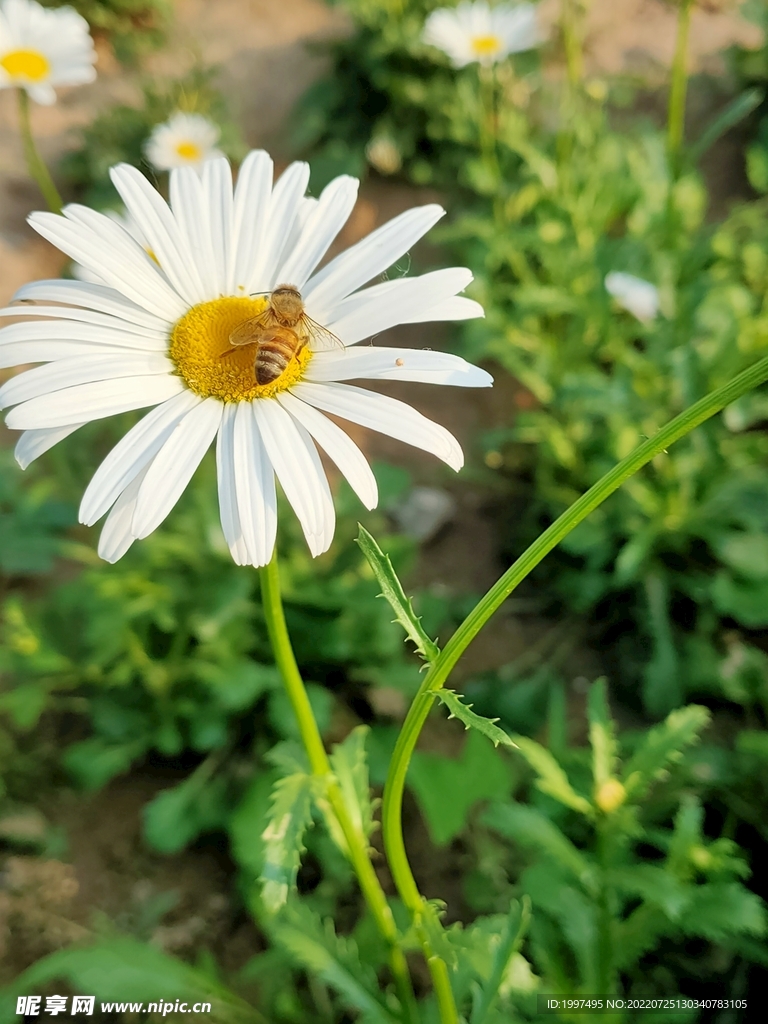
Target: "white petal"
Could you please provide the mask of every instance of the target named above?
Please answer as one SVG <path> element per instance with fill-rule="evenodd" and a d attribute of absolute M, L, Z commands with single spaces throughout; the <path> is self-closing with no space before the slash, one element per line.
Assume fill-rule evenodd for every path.
<path fill-rule="evenodd" d="M 13 324 L 0 329 L 0 348 L 21 342 L 32 342 L 43 341 L 51 344 L 70 341 L 86 342 L 91 346 L 105 345 L 111 348 L 120 348 L 150 352 L 166 351 L 167 345 L 166 339 L 157 341 L 122 330 L 118 327 L 111 328 L 74 321 L 57 320 L 52 322 L 30 321 Z"/>
<path fill-rule="evenodd" d="M 332 383 L 323 384 L 299 383 L 291 389 L 292 393 L 314 407 L 375 430 L 419 448 L 432 453 L 457 471 L 463 466 L 463 453 L 456 439 L 443 427 L 428 419 L 406 404 L 393 398 L 348 385 Z"/>
<path fill-rule="evenodd" d="M 402 320 L 401 323 L 435 322 L 440 321 L 459 321 L 485 317 L 485 311 L 480 303 L 460 295 L 455 295 L 443 300 L 436 305 L 425 310 L 420 314 L 414 314 L 407 319 Z"/>
<path fill-rule="evenodd" d="M 167 284 L 150 258 L 130 236 L 107 217 L 84 208 L 66 207 L 66 217 L 40 212 L 31 214 L 27 221 L 37 232 L 72 258 L 97 274 L 109 285 L 143 308 L 169 322 L 175 322 L 186 310 L 184 302 Z"/>
<path fill-rule="evenodd" d="M 303 402 L 287 391 L 277 396 L 279 402 L 309 433 L 332 460 L 347 480 L 366 508 L 371 509 L 375 508 L 378 502 L 378 492 L 376 479 L 365 456 L 356 444 L 340 427 L 317 410 Z"/>
<path fill-rule="evenodd" d="M 127 164 L 120 164 L 110 169 L 110 177 L 122 199 L 128 212 L 145 238 L 149 247 L 175 290 L 191 306 L 204 300 L 205 292 L 194 261 L 169 207 L 157 191 L 139 170 Z"/>
<path fill-rule="evenodd" d="M 263 292 L 270 290 L 277 284 L 276 275 L 277 269 L 281 262 L 305 191 L 309 180 L 309 165 L 298 162 L 290 165 L 276 183 L 270 199 L 268 217 L 263 239 L 252 274 L 253 287 Z"/>
<path fill-rule="evenodd" d="M 224 407 L 221 423 L 217 437 L 216 456 L 218 494 L 222 531 L 236 565 L 249 565 L 249 554 L 240 523 L 237 500 L 237 482 L 234 462 L 233 439 L 235 416 L 238 405 L 227 403 Z"/>
<path fill-rule="evenodd" d="M 187 389 L 177 376 L 157 374 L 103 381 L 80 385 L 33 399 L 16 407 L 7 414 L 6 425 L 11 429 L 27 429 L 61 426 L 98 419 L 124 412 L 156 405 Z"/>
<path fill-rule="evenodd" d="M 315 382 L 340 381 L 354 379 L 388 379 L 469 387 L 490 387 L 494 380 L 486 371 L 467 362 L 458 356 L 431 350 L 366 347 L 361 347 L 314 353 L 303 378 Z"/>
<path fill-rule="evenodd" d="M 122 296 L 119 292 L 111 288 L 81 281 L 53 279 L 36 281 L 23 286 L 15 293 L 14 300 L 24 299 L 66 303 L 113 315 L 122 321 L 149 328 L 160 334 L 167 333 L 168 322 L 148 312 Z"/>
<path fill-rule="evenodd" d="M 208 206 L 199 173 L 193 168 L 185 167 L 171 171 L 169 187 L 171 209 L 191 257 L 197 265 L 199 277 L 203 285 L 205 300 L 210 300 L 218 296 L 218 279 L 219 269 L 216 265 L 211 237 Z"/>
<path fill-rule="evenodd" d="M 22 470 L 26 469 L 33 461 L 56 444 L 85 424 L 77 423 L 62 427 L 47 429 L 37 429 L 24 431 L 17 442 L 14 453 L 16 459 Z"/>
<path fill-rule="evenodd" d="M 57 360 L 47 365 L 22 372 L 8 381 L 0 390 L 0 409 L 74 386 L 91 382 L 158 373 L 169 374 L 175 367 L 165 356 L 146 353 L 123 353 L 119 355 L 101 354 L 89 357 L 77 356 Z"/>
<path fill-rule="evenodd" d="M 200 397 L 189 391 L 184 391 L 178 395 L 161 404 L 128 431 L 102 462 L 85 490 L 79 510 L 79 521 L 88 525 L 95 523 L 107 510 L 123 490 L 159 451 L 176 427 L 187 414 L 201 402 Z"/>
<path fill-rule="evenodd" d="M 140 489 L 131 527 L 133 534 L 139 539 L 146 537 L 161 524 L 176 504 L 213 440 L 221 422 L 224 405 L 218 399 L 208 398 L 196 405 L 177 425 L 151 464 Z"/>
<path fill-rule="evenodd" d="M 202 173 L 202 184 L 208 212 L 213 260 L 216 270 L 216 295 L 228 294 L 228 264 L 232 230 L 233 206 L 233 195 L 231 169 L 229 162 L 224 158 L 205 161 Z"/>
<path fill-rule="evenodd" d="M 90 357 L 111 354 L 117 357 L 125 356 L 126 348 L 114 347 L 82 341 L 71 341 L 55 340 L 53 341 L 38 341 L 20 342 L 0 345 L 0 368 L 11 367 L 38 362 L 46 362 L 76 356 Z"/>
<path fill-rule="evenodd" d="M 409 210 L 383 225 L 337 257 L 310 279 L 304 294 L 304 298 L 312 316 L 321 323 L 326 323 L 337 303 L 391 266 L 411 248 L 446 212 L 435 204 Z"/>
<path fill-rule="evenodd" d="M 277 527 L 277 502 L 274 471 L 266 451 L 256 420 L 253 404 L 244 402 L 238 404 L 234 425 L 232 450 L 238 514 L 250 564 L 260 566 L 268 563 L 273 553 Z"/>
<path fill-rule="evenodd" d="M 333 505 L 327 480 L 313 442 L 305 429 L 275 400 L 266 399 L 253 402 L 253 408 L 267 453 L 280 483 L 300 522 L 312 555 L 321 554 L 330 543 L 328 524 L 328 509 L 333 515 Z"/>
<path fill-rule="evenodd" d="M 413 278 L 404 278 L 392 283 L 390 288 L 372 288 L 367 302 L 362 302 L 362 294 L 353 296 L 338 308 L 337 315 L 328 322 L 320 321 L 347 346 L 384 331 L 391 327 L 404 322 L 462 291 L 472 280 L 472 272 L 465 268 L 448 268 Z"/>
<path fill-rule="evenodd" d="M 119 496 L 103 526 L 98 546 L 98 555 L 107 562 L 114 563 L 124 555 L 136 539 L 131 529 L 131 525 L 141 485 L 149 467 L 145 467 L 131 482 Z"/>
<path fill-rule="evenodd" d="M 230 254 L 230 270 L 228 282 L 230 292 L 249 294 L 252 286 L 251 276 L 262 242 L 262 237 L 266 222 L 273 175 L 273 162 L 265 151 L 252 151 L 245 159 L 239 169 L 234 198 L 233 223 L 233 236 Z"/>
<path fill-rule="evenodd" d="M 159 343 L 165 342 L 167 338 L 167 325 L 164 332 L 120 320 L 110 315 L 86 309 L 60 306 L 36 306 L 32 307 L 18 306 L 0 308 L 0 317 L 13 316 L 30 316 L 53 319 L 61 324 L 65 323 L 84 324 L 99 328 L 101 332 L 113 332 L 143 339 L 147 348 L 153 348 Z M 62 330 L 71 328 L 58 328 Z"/>
<path fill-rule="evenodd" d="M 302 229 L 301 235 L 292 251 L 287 254 L 287 259 L 276 275 L 276 282 L 290 282 L 301 290 L 310 276 L 348 219 L 356 202 L 359 185 L 358 179 L 347 176 L 341 176 L 331 181 L 324 190 Z"/>

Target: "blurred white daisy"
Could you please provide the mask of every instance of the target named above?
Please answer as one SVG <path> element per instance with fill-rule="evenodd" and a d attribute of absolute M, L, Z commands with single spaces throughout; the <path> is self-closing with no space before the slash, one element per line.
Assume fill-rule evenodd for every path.
<path fill-rule="evenodd" d="M 32 0 L 4 0 L 0 6 L 0 88 L 18 87 L 25 89 L 36 102 L 48 105 L 56 100 L 54 86 L 83 84 L 93 81 L 96 76 L 94 66 L 96 55 L 87 22 L 71 8 L 46 9 Z"/>
<path fill-rule="evenodd" d="M 403 212 L 317 271 L 318 265 L 355 206 L 358 181 L 345 175 L 332 181 L 317 199 L 306 198 L 309 166 L 295 162 L 273 186 L 273 164 L 266 152 L 252 152 L 244 161 L 233 193 L 230 165 L 223 159 L 207 161 L 200 173 L 188 167 L 170 173 L 170 206 L 139 171 L 125 164 L 112 169 L 112 180 L 153 257 L 115 220 L 77 204 L 66 207 L 62 215 L 35 212 L 28 221 L 41 235 L 105 282 L 101 285 L 69 280 L 40 281 L 24 286 L 15 297 L 49 304 L 6 307 L 0 315 L 38 317 L 0 330 L 0 367 L 33 362 L 48 363 L 21 373 L 0 388 L 0 407 L 12 406 L 6 425 L 23 432 L 15 452 L 22 468 L 86 422 L 131 410 L 156 407 L 123 437 L 97 470 L 82 499 L 79 519 L 90 526 L 109 511 L 99 542 L 100 556 L 113 562 L 162 523 L 181 495 L 209 446 L 216 439 L 221 526 L 235 562 L 263 566 L 272 556 L 276 530 L 275 476 L 295 511 L 314 556 L 330 547 L 335 521 L 333 502 L 316 444 L 334 461 L 367 508 L 377 505 L 376 481 L 361 450 L 326 413 L 379 431 L 436 455 L 457 471 L 464 459 L 454 436 L 401 401 L 342 382 L 360 377 L 482 387 L 492 384 L 489 374 L 456 356 L 428 350 L 353 345 L 400 324 L 481 317 L 480 305 L 459 295 L 472 279 L 468 269 L 454 268 L 362 287 L 397 262 L 445 213 L 439 206 L 430 205 Z M 254 346 L 231 347 L 231 333 L 266 309 L 275 286 L 288 281 L 299 290 L 308 315 L 338 338 L 342 345 L 311 340 L 269 384 L 256 383 Z"/>
<path fill-rule="evenodd" d="M 215 148 L 220 136 L 220 129 L 216 124 L 201 114 L 177 112 L 166 121 L 154 128 L 145 145 L 145 153 L 149 161 L 156 169 L 161 171 L 190 166 L 199 168 L 205 161 L 223 156 L 221 151 Z"/>
<path fill-rule="evenodd" d="M 635 276 L 622 272 L 611 272 L 606 276 L 604 284 L 609 294 L 614 297 L 619 305 L 632 314 L 640 321 L 646 323 L 652 321 L 657 316 L 659 309 L 659 291 L 653 284 Z"/>
<path fill-rule="evenodd" d="M 384 175 L 396 174 L 402 168 L 402 156 L 395 142 L 388 135 L 380 135 L 371 139 L 368 143 L 365 151 L 368 162 L 380 173 Z"/>
<path fill-rule="evenodd" d="M 486 2 L 468 2 L 464 1 L 455 8 L 442 8 L 432 12 L 426 20 L 423 38 L 425 42 L 440 49 L 448 55 L 455 67 L 462 67 L 473 62 L 489 65 L 501 60 L 510 54 L 534 48 L 541 40 L 534 6 L 528 3 L 499 5 L 491 8 Z"/>

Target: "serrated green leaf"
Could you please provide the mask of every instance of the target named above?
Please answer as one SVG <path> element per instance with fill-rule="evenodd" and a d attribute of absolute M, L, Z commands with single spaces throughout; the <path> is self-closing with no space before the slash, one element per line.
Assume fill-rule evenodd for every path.
<path fill-rule="evenodd" d="M 421 625 L 420 619 L 414 612 L 411 601 L 406 595 L 392 565 L 388 555 L 384 554 L 373 537 L 361 524 L 359 530 L 357 541 L 371 568 L 382 590 L 381 596 L 387 600 L 395 613 L 396 619 L 401 625 L 424 659 L 430 662 L 435 660 L 439 654 L 439 648 L 428 636 Z"/>
<path fill-rule="evenodd" d="M 471 709 L 472 705 L 467 705 L 461 702 L 461 695 L 452 690 L 442 689 L 436 692 L 436 696 L 449 709 L 449 718 L 457 718 L 462 722 L 467 730 L 471 728 L 477 730 L 493 742 L 495 747 L 501 743 L 508 746 L 514 747 L 515 745 L 510 736 L 495 724 L 499 719 L 489 719 L 474 713 Z"/>
<path fill-rule="evenodd" d="M 528 737 L 515 736 L 514 741 L 521 754 L 538 775 L 537 787 L 560 802 L 584 815 L 592 815 L 592 806 L 588 800 L 574 791 L 563 769 L 547 749 Z"/>
<path fill-rule="evenodd" d="M 474 1002 L 469 1024 L 483 1024 L 494 1004 L 512 958 L 519 949 L 528 927 L 530 919 L 530 899 L 525 896 L 521 902 L 513 901 L 493 958 L 490 976 Z"/>
<path fill-rule="evenodd" d="M 613 776 L 617 758 L 617 753 L 614 723 L 610 715 L 607 700 L 605 679 L 598 679 L 590 688 L 587 704 L 589 724 L 589 734 L 593 757 L 593 777 L 596 790 Z"/>
<path fill-rule="evenodd" d="M 635 896 L 662 909 L 667 917 L 672 921 L 677 920 L 689 901 L 691 888 L 674 875 L 671 871 L 653 864 L 644 863 L 612 869 L 607 874 L 608 883 L 618 890 L 631 896 Z"/>
<path fill-rule="evenodd" d="M 290 891 L 294 889 L 304 847 L 302 842 L 305 831 L 312 824 L 311 809 L 315 780 L 309 774 L 295 773 L 279 779 L 273 790 L 268 823 L 262 835 L 264 843 L 264 863 L 261 874 L 263 903 L 269 912 L 275 913 L 285 905 Z"/>
<path fill-rule="evenodd" d="M 433 954 L 441 959 L 449 968 L 454 969 L 457 964 L 457 953 L 455 948 L 451 943 L 440 919 L 445 914 L 445 905 L 442 901 L 423 899 L 421 910 L 415 923 L 418 929 L 422 929 L 426 935 Z"/>
<path fill-rule="evenodd" d="M 267 825 L 273 787 L 279 776 L 276 771 L 259 773 L 251 782 L 243 794 L 228 823 L 228 829 L 233 857 L 238 865 L 259 876 L 263 868 L 265 847 L 263 837 L 263 833 Z"/>
<path fill-rule="evenodd" d="M 680 878 L 687 879 L 695 873 L 691 859 L 691 850 L 702 845 L 703 839 L 702 831 L 704 814 L 701 803 L 694 795 L 684 794 L 674 820 L 674 829 L 670 842 L 666 862 L 669 870 Z"/>
<path fill-rule="evenodd" d="M 766 908 L 762 900 L 738 882 L 724 882 L 693 886 L 692 898 L 681 918 L 680 925 L 685 933 L 706 938 L 714 942 L 724 942 L 729 936 L 740 935 L 764 936 L 766 932 Z"/>
<path fill-rule="evenodd" d="M 318 976 L 341 995 L 349 1005 L 360 1012 L 367 1024 L 396 1024 L 399 1017 L 380 1001 L 379 987 L 375 973 L 371 967 L 362 963 L 353 939 L 337 936 L 330 920 L 323 921 L 303 905 L 290 904 L 280 917 L 267 926 L 273 941 L 284 949 L 295 962 L 310 973 Z"/>
<path fill-rule="evenodd" d="M 659 773 L 671 762 L 679 759 L 684 748 L 697 742 L 701 731 L 709 724 L 710 712 L 703 706 L 689 705 L 670 713 L 664 722 L 650 730 L 641 745 L 626 765 L 622 780 L 629 798 L 637 799 L 643 796 Z"/>
<path fill-rule="evenodd" d="M 350 732 L 343 742 L 334 746 L 330 759 L 334 774 L 339 785 L 346 808 L 356 830 L 366 843 L 376 827 L 374 812 L 376 802 L 372 800 L 371 795 L 365 745 L 369 728 L 363 725 L 357 727 Z"/>

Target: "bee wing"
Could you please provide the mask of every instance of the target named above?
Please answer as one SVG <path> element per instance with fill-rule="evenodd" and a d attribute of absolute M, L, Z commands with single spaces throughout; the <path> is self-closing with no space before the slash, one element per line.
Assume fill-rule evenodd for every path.
<path fill-rule="evenodd" d="M 335 348 L 340 349 L 344 348 L 343 342 L 329 330 L 318 323 L 305 314 L 303 314 L 301 320 L 313 348 L 318 351 L 326 351 Z"/>
<path fill-rule="evenodd" d="M 231 333 L 229 337 L 229 341 L 232 346 L 242 346 L 254 343 L 256 339 L 255 335 L 259 332 L 273 325 L 273 316 L 270 309 L 267 309 L 257 316 L 244 321 L 235 328 Z"/>

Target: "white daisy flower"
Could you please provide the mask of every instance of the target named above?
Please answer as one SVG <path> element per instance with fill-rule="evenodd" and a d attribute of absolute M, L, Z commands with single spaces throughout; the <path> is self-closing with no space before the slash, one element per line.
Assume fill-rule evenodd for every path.
<path fill-rule="evenodd" d="M 25 89 L 36 102 L 48 105 L 56 101 L 54 86 L 83 84 L 93 81 L 96 76 L 94 66 L 96 55 L 87 22 L 71 8 L 46 9 L 32 0 L 4 0 L 0 6 L 0 88 L 18 87 Z"/>
<path fill-rule="evenodd" d="M 190 166 L 199 168 L 205 161 L 222 156 L 221 151 L 215 148 L 220 136 L 220 128 L 202 114 L 177 112 L 166 121 L 154 128 L 145 145 L 145 153 L 149 161 L 156 169 L 161 171 Z"/>
<path fill-rule="evenodd" d="M 611 272 L 606 276 L 604 284 L 609 294 L 614 297 L 619 305 L 632 314 L 640 321 L 646 323 L 650 322 L 657 316 L 659 309 L 659 291 L 653 284 L 635 276 L 622 272 Z"/>
<path fill-rule="evenodd" d="M 14 324 L 0 330 L 0 367 L 33 362 L 48 363 L 21 373 L 0 388 L 0 407 L 13 406 L 6 425 L 23 432 L 15 451 L 22 468 L 86 422 L 130 410 L 154 407 L 110 452 L 86 488 L 79 519 L 90 526 L 108 512 L 98 551 L 108 561 L 118 560 L 134 541 L 153 532 L 170 512 L 215 438 L 222 529 L 236 563 L 260 566 L 269 562 L 276 539 L 276 477 L 297 515 L 313 556 L 324 552 L 332 541 L 335 519 L 330 489 L 315 445 L 322 447 L 369 509 L 377 504 L 376 481 L 362 452 L 327 413 L 379 431 L 434 454 L 457 471 L 464 459 L 455 437 L 405 403 L 343 382 L 353 379 L 417 381 L 473 387 L 490 386 L 491 376 L 456 356 L 433 351 L 355 345 L 398 324 L 481 317 L 480 305 L 459 295 L 473 277 L 467 269 L 451 268 L 363 287 L 400 259 L 445 213 L 432 204 L 402 213 L 317 271 L 317 267 L 354 207 L 359 182 L 345 175 L 332 181 L 317 199 L 306 198 L 309 166 L 295 162 L 273 186 L 273 163 L 265 152 L 253 152 L 243 162 L 234 193 L 228 161 L 208 160 L 200 173 L 188 167 L 171 172 L 169 206 L 138 170 L 125 164 L 112 169 L 112 180 L 154 258 L 124 228 L 106 215 L 73 204 L 63 214 L 33 213 L 28 220 L 38 233 L 104 281 L 103 285 L 67 280 L 40 281 L 24 286 L 15 298 L 43 302 L 33 308 L 15 305 L 0 310 L 0 316 L 35 316 L 35 321 Z M 313 327 L 267 383 L 257 383 L 255 356 L 263 346 L 233 345 L 233 333 L 274 307 L 276 287 L 287 281 L 299 296 L 309 317 L 326 331 Z M 296 342 L 305 322 L 294 324 Z"/>
<path fill-rule="evenodd" d="M 515 4 L 503 4 L 493 7 L 484 2 L 470 2 L 464 1 L 454 9 L 442 8 L 432 12 L 426 20 L 423 38 L 425 42 L 440 49 L 448 55 L 455 67 L 462 67 L 473 62 L 489 65 L 499 61 L 511 54 L 534 48 L 541 40 L 534 6 L 527 3 Z"/>

